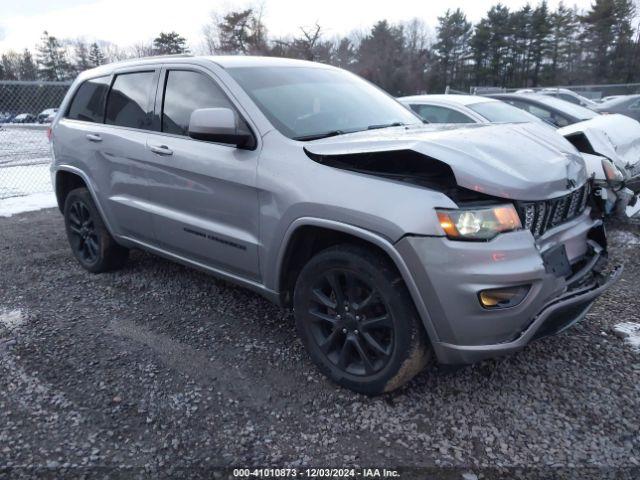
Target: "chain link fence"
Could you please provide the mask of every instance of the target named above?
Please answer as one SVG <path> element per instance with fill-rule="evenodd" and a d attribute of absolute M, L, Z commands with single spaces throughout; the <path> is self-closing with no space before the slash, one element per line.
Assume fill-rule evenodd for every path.
<path fill-rule="evenodd" d="M 0 200 L 52 190 L 48 168 L 51 160 L 46 130 L 55 111 L 62 101 L 71 83 L 66 82 L 14 81 L 0 81 Z"/>

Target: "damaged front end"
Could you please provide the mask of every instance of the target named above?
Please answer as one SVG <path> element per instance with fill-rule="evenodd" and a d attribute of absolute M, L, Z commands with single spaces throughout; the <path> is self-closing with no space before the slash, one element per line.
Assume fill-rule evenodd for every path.
<path fill-rule="evenodd" d="M 604 215 L 623 219 L 632 217 L 640 213 L 640 123 L 632 119 L 619 115 L 606 115 L 558 129 L 558 133 L 562 135 L 582 153 L 589 168 L 595 175 L 593 180 L 596 203 Z"/>

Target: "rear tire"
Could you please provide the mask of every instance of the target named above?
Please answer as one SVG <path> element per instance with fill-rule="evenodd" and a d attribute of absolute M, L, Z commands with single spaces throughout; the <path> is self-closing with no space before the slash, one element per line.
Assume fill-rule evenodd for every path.
<path fill-rule="evenodd" d="M 315 255 L 303 268 L 298 277 L 294 292 L 294 311 L 298 333 L 312 360 L 325 375 L 338 384 L 360 393 L 376 395 L 399 388 L 421 371 L 427 362 L 430 351 L 426 335 L 412 300 L 398 271 L 386 257 L 367 248 L 346 244 L 329 248 Z"/>
<path fill-rule="evenodd" d="M 91 272 L 98 273 L 119 269 L 123 266 L 128 257 L 129 250 L 117 244 L 108 231 L 87 188 L 78 188 L 73 190 L 67 195 L 64 206 L 65 229 L 72 252 L 82 267 Z"/>

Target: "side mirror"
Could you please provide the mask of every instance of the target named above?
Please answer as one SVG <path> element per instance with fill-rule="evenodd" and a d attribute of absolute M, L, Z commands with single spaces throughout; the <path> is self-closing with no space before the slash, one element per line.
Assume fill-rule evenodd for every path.
<path fill-rule="evenodd" d="M 239 126 L 239 120 L 233 110 L 228 108 L 205 108 L 193 110 L 190 117 L 188 134 L 192 138 L 199 140 L 231 144 L 241 148 L 245 148 L 249 149 L 255 146 L 254 138 L 250 131 Z"/>

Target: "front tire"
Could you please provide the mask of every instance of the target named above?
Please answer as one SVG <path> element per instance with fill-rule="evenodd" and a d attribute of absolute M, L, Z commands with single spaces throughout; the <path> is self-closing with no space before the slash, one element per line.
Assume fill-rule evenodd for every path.
<path fill-rule="evenodd" d="M 294 293 L 294 312 L 298 332 L 314 363 L 333 381 L 356 392 L 373 395 L 391 391 L 405 384 L 425 366 L 428 356 L 428 344 L 425 333 L 411 298 L 401 277 L 394 265 L 385 256 L 366 248 L 346 244 L 329 248 L 317 254 L 303 268 L 297 280 Z"/>
<path fill-rule="evenodd" d="M 128 256 L 128 249 L 118 245 L 108 231 L 87 188 L 78 188 L 71 191 L 66 198 L 64 208 L 65 227 L 68 239 L 72 252 L 82 267 L 91 272 L 98 273 L 119 269 L 124 265 Z"/>

